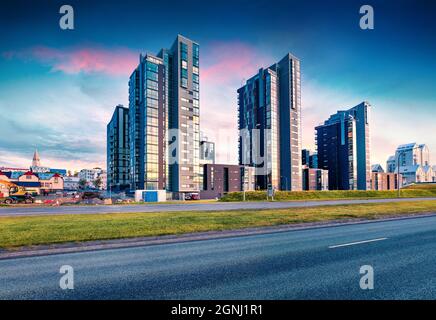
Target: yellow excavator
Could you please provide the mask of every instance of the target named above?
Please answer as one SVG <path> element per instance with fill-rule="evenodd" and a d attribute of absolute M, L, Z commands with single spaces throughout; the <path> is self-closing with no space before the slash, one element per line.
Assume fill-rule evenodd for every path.
<path fill-rule="evenodd" d="M 0 203 L 10 204 L 19 203 L 34 203 L 34 198 L 26 191 L 24 187 L 19 186 L 11 182 L 3 180 L 0 180 Z"/>

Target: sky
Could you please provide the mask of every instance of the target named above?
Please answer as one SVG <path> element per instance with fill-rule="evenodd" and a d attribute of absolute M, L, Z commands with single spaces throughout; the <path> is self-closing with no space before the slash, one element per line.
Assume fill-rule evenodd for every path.
<path fill-rule="evenodd" d="M 218 163 L 237 163 L 237 89 L 261 67 L 267 67 L 290 52 L 301 59 L 303 147 L 314 150 L 314 128 L 338 110 L 345 110 L 367 100 L 372 106 L 371 126 L 372 164 L 380 163 L 385 167 L 386 160 L 399 144 L 414 142 L 428 144 L 431 154 L 436 155 L 435 121 L 436 87 L 436 1 L 414 0 L 283 1 L 271 0 L 172 1 L 96 0 L 92 1 L 52 0 L 39 1 L 7 0 L 0 3 L 0 166 L 29 167 L 35 147 L 39 151 L 43 166 L 75 170 L 106 166 L 106 127 L 117 104 L 128 106 L 128 77 L 139 62 L 139 53 L 157 53 L 162 47 L 170 47 L 177 35 L 181 34 L 200 43 L 200 128 L 216 145 Z M 59 26 L 59 9 L 64 3 L 74 7 L 74 30 L 62 30 Z M 366 3 L 374 7 L 374 30 L 363 30 L 359 28 L 360 7 Z"/>

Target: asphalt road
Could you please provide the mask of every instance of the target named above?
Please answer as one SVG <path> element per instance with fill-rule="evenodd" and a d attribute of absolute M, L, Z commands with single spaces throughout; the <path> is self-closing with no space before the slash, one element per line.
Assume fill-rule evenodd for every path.
<path fill-rule="evenodd" d="M 436 299 L 436 216 L 328 227 L 231 238 L 151 246 L 5 260 L 0 261 L 0 299 L 7 299 Z M 59 270 L 62 265 L 71 265 L 74 269 L 74 290 L 62 290 L 59 286 L 60 275 Z M 374 270 L 374 290 L 361 290 L 359 283 L 362 275 L 358 272 L 363 265 L 371 265 Z"/>
<path fill-rule="evenodd" d="M 105 205 L 83 206 L 33 207 L 0 207 L 0 216 L 21 216 L 44 215 L 79 214 L 89 214 L 119 212 L 157 212 L 180 211 L 202 211 L 225 210 L 250 209 L 276 209 L 296 207 L 308 207 L 328 205 L 354 204 L 369 203 L 377 203 L 403 201 L 413 201 L 436 200 L 434 196 L 433 198 L 417 198 L 385 199 L 376 199 L 344 200 L 310 201 L 276 202 L 228 202 L 200 203 L 191 202 L 179 204 L 163 204 L 123 205 Z"/>

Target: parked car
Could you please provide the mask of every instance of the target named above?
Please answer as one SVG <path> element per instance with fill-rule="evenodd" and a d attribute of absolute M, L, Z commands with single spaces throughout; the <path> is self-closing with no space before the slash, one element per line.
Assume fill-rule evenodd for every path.
<path fill-rule="evenodd" d="M 200 200 L 200 194 L 198 193 L 187 193 L 185 196 L 185 200 Z"/>
<path fill-rule="evenodd" d="M 97 199 L 104 200 L 104 198 L 101 194 L 100 192 L 94 191 L 86 191 L 84 192 L 83 192 L 81 197 L 83 200 L 90 199 Z"/>

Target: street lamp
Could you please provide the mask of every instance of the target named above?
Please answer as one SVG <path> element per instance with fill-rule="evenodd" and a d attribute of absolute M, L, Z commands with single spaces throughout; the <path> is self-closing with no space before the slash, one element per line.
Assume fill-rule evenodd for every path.
<path fill-rule="evenodd" d="M 398 151 L 397 164 L 397 188 L 398 192 L 397 197 L 400 198 L 400 156 L 405 152 L 403 151 Z"/>

